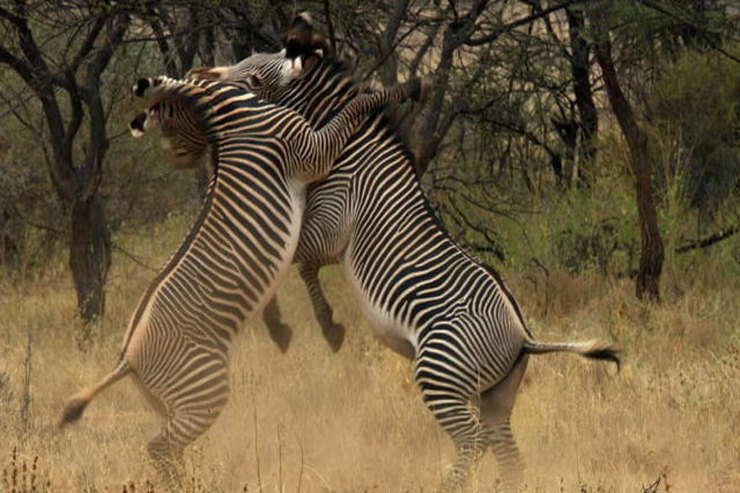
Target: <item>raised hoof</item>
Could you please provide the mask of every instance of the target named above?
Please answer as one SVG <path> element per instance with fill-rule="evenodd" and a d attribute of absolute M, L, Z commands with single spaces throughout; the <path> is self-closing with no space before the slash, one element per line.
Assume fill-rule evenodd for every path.
<path fill-rule="evenodd" d="M 345 337 L 345 328 L 341 324 L 337 324 L 333 322 L 327 326 L 322 327 L 322 330 L 324 338 L 327 342 L 334 353 L 338 352 L 342 345 Z"/>
<path fill-rule="evenodd" d="M 284 355 L 286 353 L 290 345 L 292 338 L 292 329 L 289 325 L 281 323 L 268 325 L 270 337 Z"/>

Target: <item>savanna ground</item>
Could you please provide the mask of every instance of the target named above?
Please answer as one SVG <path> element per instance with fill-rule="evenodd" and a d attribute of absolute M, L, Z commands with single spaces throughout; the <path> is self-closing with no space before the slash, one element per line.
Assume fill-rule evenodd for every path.
<path fill-rule="evenodd" d="M 525 491 L 639 492 L 660 477 L 659 491 L 694 492 L 740 492 L 740 362 L 738 240 L 732 239 L 719 246 L 688 253 L 669 266 L 663 280 L 664 300 L 659 306 L 636 302 L 631 281 L 586 274 L 576 276 L 552 272 L 546 277 L 513 270 L 504 273 L 537 337 L 554 340 L 599 338 L 616 341 L 624 348 L 624 368 L 618 374 L 613 366 L 566 355 L 533 356 L 513 416 L 513 426 L 527 464 Z M 339 320 L 349 328 L 345 345 L 338 354 L 331 354 L 312 316 L 308 296 L 294 272 L 279 290 L 282 312 L 294 329 L 294 342 L 285 356 L 272 344 L 261 322 L 248 325 L 238 341 L 233 361 L 231 402 L 215 426 L 185 454 L 188 491 L 433 491 L 454 457 L 451 443 L 427 412 L 413 383 L 410 364 L 375 341 L 337 268 L 325 269 L 322 279 Z M 0 285 L 0 461 L 2 489 L 11 491 L 58 491 L 163 491 L 146 456 L 145 444 L 158 430 L 158 421 L 131 381 L 123 380 L 96 399 L 80 422 L 59 435 L 54 427 L 66 397 L 105 375 L 115 363 L 128 316 L 154 273 L 120 254 L 115 257 L 108 287 L 108 309 L 94 346 L 83 354 L 74 341 L 75 296 L 62 254 L 36 279 L 5 277 Z M 155 265 L 164 261 L 186 232 L 189 218 L 174 216 L 142 233 L 119 237 L 119 244 Z M 493 491 L 497 475 L 495 460 L 488 454 L 472 478 L 473 491 Z M 24 404 L 27 372 L 30 403 Z M 31 336 L 29 373 L 28 341 Z"/>

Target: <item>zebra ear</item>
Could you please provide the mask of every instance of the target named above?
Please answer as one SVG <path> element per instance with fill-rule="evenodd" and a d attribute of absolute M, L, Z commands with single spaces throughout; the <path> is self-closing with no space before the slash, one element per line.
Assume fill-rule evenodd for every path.
<path fill-rule="evenodd" d="M 312 17 L 306 12 L 301 12 L 293 21 L 291 27 L 280 37 L 286 50 L 286 56 L 289 58 L 296 58 L 299 56 L 308 56 L 318 54 L 320 58 L 330 51 L 330 45 L 324 37 L 315 32 Z"/>

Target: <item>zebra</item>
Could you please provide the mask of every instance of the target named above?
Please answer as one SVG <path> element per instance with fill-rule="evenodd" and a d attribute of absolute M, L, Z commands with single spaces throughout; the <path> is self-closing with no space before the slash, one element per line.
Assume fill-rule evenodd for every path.
<path fill-rule="evenodd" d="M 418 80 L 356 99 L 334 117 L 330 123 L 317 132 L 296 112 L 265 102 L 241 88 L 219 82 L 160 77 L 138 80 L 133 93 L 150 101 L 149 106 L 132 120 L 130 128 L 135 137 L 158 125 L 169 131 L 186 132 L 187 136 L 176 140 L 183 163 L 201 157 L 207 147 L 214 170 L 201 212 L 183 243 L 155 278 L 141 298 L 128 325 L 117 367 L 101 381 L 70 398 L 61 415 L 60 427 L 79 419 L 87 405 L 96 395 L 125 376 L 131 375 L 166 421 L 162 431 L 147 444 L 149 454 L 164 477 L 175 481 L 183 449 L 210 428 L 227 402 L 229 392 L 228 371 L 230 347 L 239 328 L 264 306 L 289 266 L 297 243 L 304 203 L 305 184 L 327 175 L 343 144 L 366 115 L 388 104 L 396 104 L 409 97 L 418 97 L 421 87 Z"/>
<path fill-rule="evenodd" d="M 382 114 L 375 114 L 350 138 L 326 180 L 312 184 L 308 189 L 306 213 L 294 261 L 301 263 L 300 271 L 309 288 L 325 336 L 336 351 L 341 344 L 343 329 L 331 320 L 331 309 L 322 294 L 317 275 L 320 265 L 339 262 L 378 338 L 396 352 L 413 361 L 415 379 L 427 407 L 456 444 L 456 460 L 440 488 L 445 493 L 463 488 L 471 469 L 489 447 L 494 452 L 506 487 L 513 488 L 521 481 L 524 465 L 510 426 L 510 414 L 531 353 L 571 352 L 593 359 L 621 363 L 615 346 L 596 342 L 536 342 L 513 296 L 497 271 L 473 258 L 450 237 L 422 190 L 413 166 L 413 157 Z M 318 129 L 329 121 L 332 115 L 361 95 L 364 89 L 352 81 L 345 66 L 326 51 L 326 43 L 317 42 L 308 18 L 299 16 L 286 36 L 287 52 L 253 55 L 232 66 L 194 69 L 193 76 L 242 84 L 271 102 L 298 111 Z M 278 68 L 292 55 L 310 70 L 286 84 L 278 82 Z M 266 318 L 275 340 L 287 348 L 288 338 L 275 304 Z"/>

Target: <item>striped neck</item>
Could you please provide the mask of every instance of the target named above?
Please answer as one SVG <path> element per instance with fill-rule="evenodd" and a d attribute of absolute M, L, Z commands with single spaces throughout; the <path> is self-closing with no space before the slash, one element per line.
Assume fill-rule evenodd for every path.
<path fill-rule="evenodd" d="M 304 76 L 291 82 L 286 88 L 279 93 L 274 101 L 278 105 L 288 107 L 300 113 L 313 127 L 317 129 L 323 126 L 348 103 L 359 94 L 361 87 L 350 77 L 348 69 L 344 63 L 332 58 L 324 58 L 317 64 Z"/>

